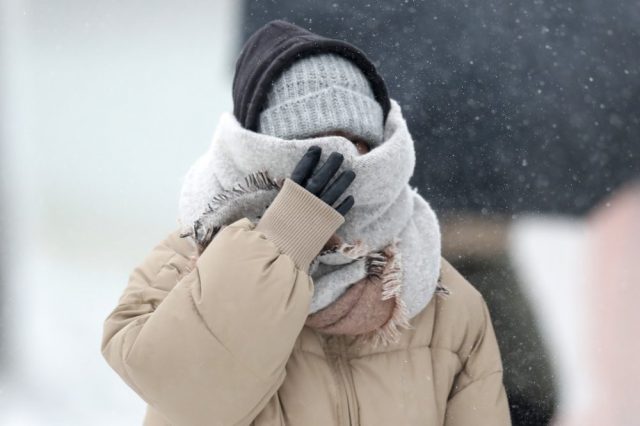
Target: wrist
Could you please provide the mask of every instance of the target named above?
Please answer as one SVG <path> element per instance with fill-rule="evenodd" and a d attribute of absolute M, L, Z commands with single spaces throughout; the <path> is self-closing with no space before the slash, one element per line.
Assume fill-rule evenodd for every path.
<path fill-rule="evenodd" d="M 273 201 L 263 214 L 255 229 L 261 232 L 285 253 L 290 256 L 299 269 L 308 272 L 310 263 L 339 227 L 344 223 L 345 219 L 339 212 L 319 198 L 287 177 L 283 186 Z"/>

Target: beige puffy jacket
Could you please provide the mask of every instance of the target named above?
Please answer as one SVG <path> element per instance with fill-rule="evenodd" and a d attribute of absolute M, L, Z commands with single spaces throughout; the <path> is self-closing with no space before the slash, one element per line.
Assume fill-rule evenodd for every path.
<path fill-rule="evenodd" d="M 195 248 L 176 231 L 155 247 L 145 261 L 134 270 L 117 306 L 105 321 L 102 352 L 111 367 L 149 404 L 144 425 L 325 425 L 447 425 L 510 425 L 499 351 L 487 308 L 481 295 L 443 258 L 441 283 L 452 292 L 446 297 L 434 296 L 425 309 L 411 320 L 412 326 L 395 345 L 371 347 L 350 336 L 324 336 L 304 325 L 315 284 L 308 274 L 309 264 L 345 219 L 334 209 L 289 179 L 256 225 L 245 217 L 223 228 L 195 262 Z"/>

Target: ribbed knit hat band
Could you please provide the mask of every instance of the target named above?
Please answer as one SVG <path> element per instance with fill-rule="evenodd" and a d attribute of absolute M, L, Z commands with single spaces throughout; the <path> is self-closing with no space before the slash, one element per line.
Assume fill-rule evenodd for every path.
<path fill-rule="evenodd" d="M 376 100 L 369 82 L 360 69 L 349 60 L 337 54 L 327 53 L 309 56 L 296 61 L 274 81 L 259 119 L 258 132 L 286 139 L 302 139 L 339 130 L 360 137 L 369 143 L 372 147 L 380 144 L 383 139 L 383 111 L 381 106 Z"/>

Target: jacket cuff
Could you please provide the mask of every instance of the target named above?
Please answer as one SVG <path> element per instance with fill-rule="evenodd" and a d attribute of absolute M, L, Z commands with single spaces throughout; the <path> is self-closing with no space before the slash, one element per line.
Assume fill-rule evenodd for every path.
<path fill-rule="evenodd" d="M 307 272 L 312 261 L 336 230 L 344 223 L 345 219 L 339 212 L 316 196 L 289 178 L 286 178 L 284 183 L 278 194 L 266 210 L 254 229 L 260 231 L 286 254 L 290 256 L 298 268 Z"/>

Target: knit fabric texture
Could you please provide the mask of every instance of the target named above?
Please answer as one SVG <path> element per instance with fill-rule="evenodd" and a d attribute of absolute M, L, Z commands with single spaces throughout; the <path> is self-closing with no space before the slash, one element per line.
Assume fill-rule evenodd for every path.
<path fill-rule="evenodd" d="M 378 146 L 383 140 L 383 111 L 381 106 L 376 100 L 368 79 L 358 67 L 349 60 L 337 54 L 326 53 L 308 56 L 296 61 L 275 80 L 267 97 L 267 101 L 259 119 L 258 132 L 285 139 L 302 139 L 339 130 L 363 139 L 372 146 Z"/>
<path fill-rule="evenodd" d="M 351 286 L 364 278 L 382 278 L 383 300 L 395 298 L 392 326 L 382 331 L 383 336 L 398 337 L 398 330 L 408 325 L 408 321 L 425 307 L 435 292 L 440 271 L 440 233 L 437 217 L 427 201 L 408 183 L 416 165 L 414 143 L 398 103 L 391 99 L 391 108 L 385 126 L 384 143 L 364 154 L 360 154 L 354 145 L 341 136 L 326 136 L 315 139 L 287 140 L 244 129 L 232 114 L 223 114 L 209 148 L 193 165 L 185 177 L 179 203 L 180 207 L 179 221 L 185 237 L 193 238 L 199 247 L 205 247 L 222 227 L 244 217 L 257 223 L 282 189 L 281 182 L 287 178 L 310 146 L 322 146 L 321 164 L 334 151 L 341 153 L 344 159 L 339 171 L 350 169 L 356 173 L 356 177 L 343 196 L 353 195 L 356 202 L 335 234 L 343 242 L 334 249 L 327 247 L 312 260 L 308 273 L 314 281 L 314 292 L 309 308 L 310 314 L 323 310 L 339 299 Z M 369 300 L 368 294 L 364 297 L 356 297 L 343 300 L 348 306 L 339 306 L 341 313 L 353 311 L 352 315 L 368 311 L 352 303 L 354 299 Z M 323 329 L 338 316 L 337 310 L 316 320 Z"/>

